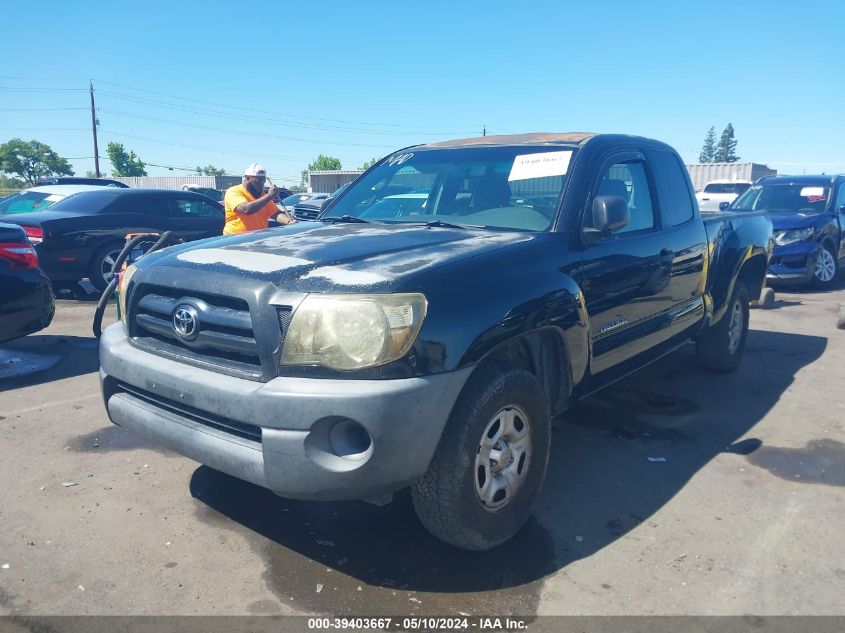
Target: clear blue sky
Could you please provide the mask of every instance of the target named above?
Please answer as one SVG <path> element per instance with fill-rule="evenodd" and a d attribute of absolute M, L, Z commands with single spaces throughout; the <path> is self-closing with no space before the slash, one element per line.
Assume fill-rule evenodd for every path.
<path fill-rule="evenodd" d="M 100 127 L 100 155 L 110 140 L 121 142 L 148 163 L 190 168 L 210 163 L 237 175 L 252 160 L 264 163 L 273 178 L 292 185 L 311 159 L 321 153 L 339 157 L 346 169 L 413 143 L 479 135 L 485 123 L 490 134 L 541 131 L 591 131 L 633 133 L 657 138 L 673 145 L 687 162 L 695 162 L 708 128 L 734 124 L 740 159 L 766 163 L 784 173 L 845 172 L 845 4 L 842 0 L 663 2 L 477 2 L 473 1 L 377 2 L 367 1 L 278 3 L 196 2 L 49 2 L 34 4 L 17 2 L 3 8 L 8 52 L 0 70 L 0 143 L 14 137 L 44 141 L 71 161 L 79 176 L 93 167 L 87 79 L 94 81 Z M 150 176 L 185 173 L 149 165 Z"/>

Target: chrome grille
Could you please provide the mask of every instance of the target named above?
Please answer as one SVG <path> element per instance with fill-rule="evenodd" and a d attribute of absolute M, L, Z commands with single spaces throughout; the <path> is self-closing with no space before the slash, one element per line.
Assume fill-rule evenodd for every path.
<path fill-rule="evenodd" d="M 262 371 L 259 347 L 256 341 L 248 305 L 244 300 L 166 288 L 146 286 L 139 289 L 139 296 L 134 299 L 131 333 L 136 344 L 162 355 L 176 358 L 192 360 L 195 364 L 219 366 L 253 378 L 259 377 Z M 178 333 L 174 321 L 174 315 L 179 308 L 186 308 L 191 312 L 195 327 L 190 336 Z"/>
<path fill-rule="evenodd" d="M 319 214 L 321 209 L 312 207 L 294 206 L 294 215 L 297 220 L 302 220 L 311 221 L 316 220 Z"/>

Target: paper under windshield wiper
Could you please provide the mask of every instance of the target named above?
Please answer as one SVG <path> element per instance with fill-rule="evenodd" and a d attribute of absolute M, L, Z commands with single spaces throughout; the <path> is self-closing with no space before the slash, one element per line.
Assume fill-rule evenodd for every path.
<path fill-rule="evenodd" d="M 370 221 L 365 219 L 353 216 L 347 215 L 341 216 L 329 216 L 321 218 L 321 221 L 325 222 L 340 223 L 370 223 Z"/>

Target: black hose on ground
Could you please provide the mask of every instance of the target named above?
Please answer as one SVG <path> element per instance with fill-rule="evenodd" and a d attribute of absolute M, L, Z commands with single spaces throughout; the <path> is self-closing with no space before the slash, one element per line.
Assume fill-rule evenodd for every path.
<path fill-rule="evenodd" d="M 102 294 L 98 302 L 95 312 L 92 327 L 95 337 L 99 339 L 102 332 L 102 320 L 106 308 L 117 287 L 119 279 L 118 272 L 131 251 L 137 244 L 150 238 L 149 234 L 135 236 L 131 241 L 127 242 L 114 262 L 111 273 L 112 277 L 107 287 Z M 172 241 L 177 241 L 172 232 L 173 231 L 165 231 L 159 238 L 145 253 L 145 255 L 153 252 L 167 245 Z"/>

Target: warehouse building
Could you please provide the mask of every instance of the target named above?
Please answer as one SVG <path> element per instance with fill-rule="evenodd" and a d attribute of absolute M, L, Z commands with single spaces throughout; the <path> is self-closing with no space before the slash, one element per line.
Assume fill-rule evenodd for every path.
<path fill-rule="evenodd" d="M 749 162 L 742 163 L 738 162 L 730 163 L 703 163 L 686 165 L 696 192 L 702 190 L 707 183 L 715 180 L 742 181 L 754 182 L 760 178 L 768 176 L 776 176 L 778 172 L 765 165 Z"/>

